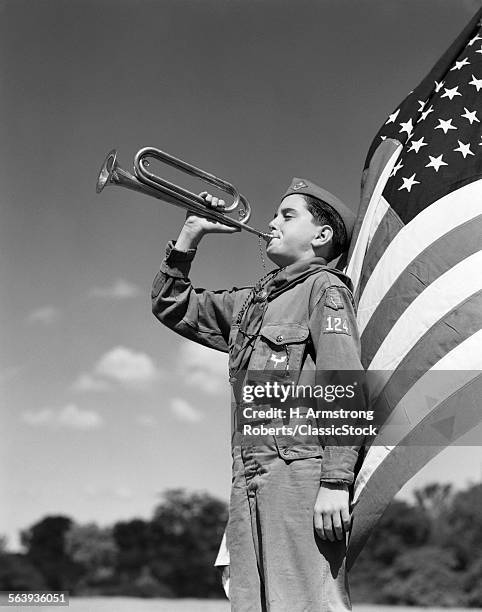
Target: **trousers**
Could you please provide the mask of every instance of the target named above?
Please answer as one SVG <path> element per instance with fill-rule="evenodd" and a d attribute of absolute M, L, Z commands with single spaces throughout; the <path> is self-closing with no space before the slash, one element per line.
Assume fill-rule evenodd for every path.
<path fill-rule="evenodd" d="M 231 560 L 230 577 L 230 598 L 232 612 L 343 612 L 351 610 L 351 605 L 345 567 L 346 542 L 342 541 L 331 542 L 320 539 L 315 532 L 313 522 L 313 509 L 320 485 L 321 457 L 312 457 L 288 461 L 280 458 L 274 437 L 266 436 L 251 443 L 245 442 L 233 448 L 233 475 L 227 536 L 227 542 Z"/>

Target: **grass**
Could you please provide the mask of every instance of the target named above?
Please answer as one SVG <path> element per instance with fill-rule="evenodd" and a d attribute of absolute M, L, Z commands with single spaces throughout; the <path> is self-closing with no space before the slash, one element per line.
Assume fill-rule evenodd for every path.
<path fill-rule="evenodd" d="M 147 599 L 120 597 L 95 597 L 93 598 L 71 598 L 69 607 L 16 607 L 15 610 L 25 610 L 41 612 L 61 612 L 61 610 L 76 612 L 230 612 L 229 601 L 224 600 L 176 599 Z M 463 608 L 427 608 L 379 606 L 364 604 L 354 605 L 354 612 L 415 612 L 419 611 L 428 612 L 462 612 Z M 478 612 L 473 607 L 469 612 Z"/>

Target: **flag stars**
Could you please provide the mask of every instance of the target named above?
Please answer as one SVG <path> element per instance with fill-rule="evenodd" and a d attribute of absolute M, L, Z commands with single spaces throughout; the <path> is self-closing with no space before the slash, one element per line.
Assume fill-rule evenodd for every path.
<path fill-rule="evenodd" d="M 430 168 L 428 167 L 433 167 L 437 174 L 439 169 L 442 165 L 447 166 L 448 164 L 442 160 L 443 154 L 442 154 L 438 157 L 434 157 L 429 155 L 430 162 L 425 167 Z"/>
<path fill-rule="evenodd" d="M 463 67 L 470 64 L 467 57 L 460 61 L 456 61 L 455 65 L 449 70 L 453 71 L 455 70 L 459 70 Z"/>
<path fill-rule="evenodd" d="M 474 155 L 470 148 L 470 143 L 465 144 L 458 140 L 459 147 L 453 150 L 456 152 L 460 152 L 463 155 L 464 159 L 469 155 Z"/>
<path fill-rule="evenodd" d="M 482 40 L 482 37 L 477 34 L 474 38 L 472 38 L 468 44 L 468 46 L 472 46 L 473 44 L 479 40 Z"/>
<path fill-rule="evenodd" d="M 464 107 L 464 109 L 465 113 L 460 116 L 469 120 L 471 125 L 474 121 L 479 122 L 481 121 L 476 117 L 477 110 L 471 111 Z"/>
<path fill-rule="evenodd" d="M 438 93 L 445 83 L 445 81 L 441 81 L 440 83 L 436 81 L 435 82 L 435 92 Z"/>
<path fill-rule="evenodd" d="M 482 46 L 481 44 L 481 48 L 476 51 L 476 53 L 482 54 Z"/>
<path fill-rule="evenodd" d="M 455 96 L 459 96 L 463 95 L 458 91 L 458 86 L 455 87 L 451 89 L 444 88 L 445 92 L 441 97 L 442 98 L 448 97 L 451 101 Z"/>
<path fill-rule="evenodd" d="M 442 129 L 446 135 L 449 130 L 456 130 L 457 128 L 458 127 L 452 125 L 452 119 L 446 120 L 439 119 L 440 124 L 434 128 L 437 129 Z"/>
<path fill-rule="evenodd" d="M 404 166 L 399 160 L 392 170 L 390 177 L 391 177 L 395 176 L 400 169 Z M 481 145 L 482 147 L 482 142 Z"/>
<path fill-rule="evenodd" d="M 420 100 L 418 100 L 419 106 L 418 112 L 422 112 L 424 109 L 428 101 L 429 100 L 424 101 Z"/>
<path fill-rule="evenodd" d="M 403 184 L 399 188 L 398 190 L 406 189 L 409 193 L 414 185 L 416 184 L 420 184 L 420 182 L 415 180 L 416 173 L 414 173 L 410 178 L 406 178 L 402 177 Z"/>
<path fill-rule="evenodd" d="M 407 133 L 407 138 L 410 138 L 413 132 L 413 123 L 411 117 L 408 122 L 401 122 L 400 125 L 401 126 L 400 133 L 405 132 Z"/>
<path fill-rule="evenodd" d="M 424 142 L 424 138 L 423 136 L 417 141 L 412 141 L 411 148 L 407 151 L 409 152 L 413 150 L 417 153 L 418 153 L 421 147 L 426 146 L 429 144 Z"/>
<path fill-rule="evenodd" d="M 420 118 L 418 121 L 418 122 L 423 121 L 428 117 L 428 115 L 434 111 L 433 105 L 431 105 L 428 109 L 423 112 L 422 113 Z"/>
<path fill-rule="evenodd" d="M 400 109 L 397 109 L 393 114 L 389 115 L 389 117 L 385 124 L 394 123 L 400 111 Z"/>
<path fill-rule="evenodd" d="M 472 81 L 469 82 L 469 85 L 472 85 L 476 87 L 477 91 L 478 92 L 482 87 L 482 79 L 477 79 L 473 74 L 472 76 Z"/>

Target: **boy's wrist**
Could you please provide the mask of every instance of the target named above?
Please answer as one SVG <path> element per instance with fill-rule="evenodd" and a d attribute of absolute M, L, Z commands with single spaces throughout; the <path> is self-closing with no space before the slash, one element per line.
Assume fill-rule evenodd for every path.
<path fill-rule="evenodd" d="M 196 249 L 198 245 L 204 234 L 204 232 L 198 228 L 194 228 L 186 224 L 185 224 L 182 229 L 175 243 L 176 250 L 185 252 L 191 250 Z"/>
<path fill-rule="evenodd" d="M 326 487 L 324 488 L 337 489 L 348 488 L 349 484 L 349 483 L 343 480 L 320 480 L 320 485 Z"/>

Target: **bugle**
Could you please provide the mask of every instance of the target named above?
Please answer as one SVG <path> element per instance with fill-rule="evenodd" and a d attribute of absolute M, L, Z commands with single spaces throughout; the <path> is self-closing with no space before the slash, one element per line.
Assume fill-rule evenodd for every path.
<path fill-rule="evenodd" d="M 134 175 L 121 168 L 117 160 L 117 153 L 115 149 L 109 152 L 102 166 L 97 180 L 96 189 L 98 194 L 108 185 L 119 185 L 183 208 L 212 220 L 253 233 L 268 241 L 271 234 L 256 229 L 247 225 L 251 212 L 250 204 L 244 196 L 232 185 L 226 181 L 156 148 L 150 147 L 144 147 L 137 152 L 134 159 Z M 196 177 L 233 197 L 232 203 L 224 208 L 222 212 L 211 208 L 202 197 L 190 191 L 154 174 L 148 170 L 151 158 L 165 163 L 186 173 Z M 225 213 L 238 213 L 238 219 L 231 217 Z"/>

